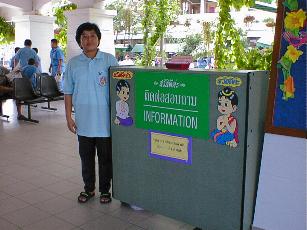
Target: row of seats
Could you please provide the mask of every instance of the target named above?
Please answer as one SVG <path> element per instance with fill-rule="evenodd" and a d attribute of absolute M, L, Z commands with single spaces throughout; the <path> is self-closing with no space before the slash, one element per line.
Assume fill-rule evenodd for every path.
<path fill-rule="evenodd" d="M 28 115 L 26 119 L 23 120 L 36 123 L 40 123 L 38 120 L 32 119 L 31 114 L 31 106 L 40 103 L 48 103 L 48 107 L 41 107 L 41 108 L 50 110 L 54 111 L 58 109 L 50 107 L 50 102 L 64 99 L 63 93 L 59 91 L 55 78 L 48 74 L 42 73 L 44 74 L 37 74 L 36 78 L 37 84 L 37 88 L 33 89 L 31 82 L 28 78 L 15 78 L 13 82 L 13 93 L 12 98 L 16 100 L 17 104 L 22 105 L 26 105 L 28 110 Z"/>

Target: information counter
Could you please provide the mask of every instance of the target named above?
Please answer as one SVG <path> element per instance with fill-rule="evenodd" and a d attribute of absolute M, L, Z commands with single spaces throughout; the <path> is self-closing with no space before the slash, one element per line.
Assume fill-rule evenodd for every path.
<path fill-rule="evenodd" d="M 268 81 L 268 71 L 242 71 L 226 72 L 199 70 L 192 70 L 180 71 L 156 68 L 128 67 L 112 67 L 110 71 L 111 125 L 113 156 L 113 196 L 117 199 L 143 208 L 147 210 L 173 218 L 201 228 L 205 230 L 249 230 L 253 220 L 255 202 L 262 149 L 265 112 L 266 108 Z"/>

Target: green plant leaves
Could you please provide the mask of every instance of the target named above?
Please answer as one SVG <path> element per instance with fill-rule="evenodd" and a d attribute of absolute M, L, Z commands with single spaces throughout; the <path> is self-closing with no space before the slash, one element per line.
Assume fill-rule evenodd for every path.
<path fill-rule="evenodd" d="M 0 18 L 0 45 L 4 44 L 8 44 L 14 41 L 15 39 L 15 30 L 14 26 L 6 21 L 5 18 L 1 17 Z"/>
<path fill-rule="evenodd" d="M 215 63 L 218 69 L 238 69 L 261 70 L 270 70 L 271 66 L 272 54 L 272 49 L 260 50 L 257 48 L 245 51 L 244 47 L 244 43 L 241 39 L 240 32 L 235 26 L 234 20 L 231 18 L 230 11 L 230 7 L 235 7 L 233 8 L 239 9 L 243 6 L 250 6 L 254 5 L 254 1 L 248 0 L 219 0 L 220 11 L 219 14 L 219 21 L 216 34 L 215 49 Z"/>
<path fill-rule="evenodd" d="M 144 0 L 144 16 L 142 22 L 142 26 L 144 37 L 143 36 L 144 46 L 144 53 L 142 59 L 142 65 L 147 66 L 151 66 L 156 54 L 155 47 L 158 41 L 162 36 L 165 32 L 167 27 L 172 20 L 173 22 L 176 17 L 177 13 L 179 9 L 179 4 L 178 0 Z"/>

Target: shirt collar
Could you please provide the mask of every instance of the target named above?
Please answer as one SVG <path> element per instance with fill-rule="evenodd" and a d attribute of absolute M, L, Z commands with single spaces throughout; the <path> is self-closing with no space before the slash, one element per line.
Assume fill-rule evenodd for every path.
<path fill-rule="evenodd" d="M 83 51 L 81 54 L 81 58 L 86 60 L 91 59 L 91 60 L 98 59 L 103 59 L 103 53 L 99 51 L 99 48 L 98 51 L 96 55 L 93 59 L 87 57 L 84 53 Z"/>

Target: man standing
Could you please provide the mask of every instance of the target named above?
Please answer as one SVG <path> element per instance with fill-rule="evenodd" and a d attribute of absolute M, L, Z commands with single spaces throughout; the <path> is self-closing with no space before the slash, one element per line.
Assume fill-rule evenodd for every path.
<path fill-rule="evenodd" d="M 57 74 L 60 75 L 65 71 L 64 56 L 63 52 L 58 45 L 58 40 L 56 39 L 51 39 L 51 45 L 50 58 L 51 60 L 49 70 L 49 71 L 54 78 Z"/>
<path fill-rule="evenodd" d="M 112 174 L 112 160 L 110 130 L 110 114 L 109 91 L 109 67 L 118 65 L 116 58 L 112 55 L 104 52 L 99 51 L 98 47 L 101 39 L 101 33 L 97 25 L 88 22 L 80 25 L 76 32 L 76 40 L 78 44 L 83 51 L 80 55 L 73 57 L 68 63 L 64 76 L 65 81 L 64 83 L 65 105 L 66 117 L 68 129 L 73 133 L 78 134 L 79 150 L 82 166 L 82 175 L 84 183 L 84 192 L 79 193 L 78 200 L 81 203 L 85 203 L 95 195 L 95 156 L 97 151 L 99 171 L 99 181 L 100 203 L 111 203 L 111 197 L 110 190 Z M 75 116 L 75 122 L 72 116 L 72 106 L 74 106 Z"/>
<path fill-rule="evenodd" d="M 20 68 L 22 68 L 29 64 L 28 63 L 29 59 L 32 58 L 35 60 L 35 65 L 38 66 L 38 57 L 36 53 L 32 48 L 31 50 L 32 42 L 30 39 L 26 39 L 24 42 L 24 48 L 19 49 L 15 56 L 14 63 L 15 61 L 14 66 L 16 67 L 19 61 L 20 65 Z"/>

